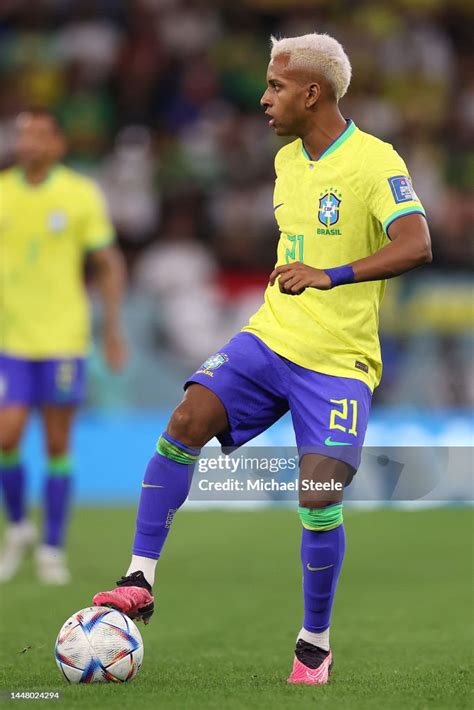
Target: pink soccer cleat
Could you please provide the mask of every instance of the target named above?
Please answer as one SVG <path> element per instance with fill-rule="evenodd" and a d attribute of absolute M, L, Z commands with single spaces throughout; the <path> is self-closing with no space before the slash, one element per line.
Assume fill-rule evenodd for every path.
<path fill-rule="evenodd" d="M 303 640 L 299 639 L 296 646 L 293 668 L 287 682 L 291 684 L 323 685 L 328 683 L 332 667 L 332 650 L 326 651 Z"/>
<path fill-rule="evenodd" d="M 107 606 L 119 610 L 135 621 L 142 621 L 147 625 L 154 611 L 154 598 L 152 594 L 152 589 L 141 571 L 136 571 L 129 575 L 121 578 L 117 583 L 117 587 L 113 590 L 97 593 L 93 598 L 93 604 L 97 606 Z"/>

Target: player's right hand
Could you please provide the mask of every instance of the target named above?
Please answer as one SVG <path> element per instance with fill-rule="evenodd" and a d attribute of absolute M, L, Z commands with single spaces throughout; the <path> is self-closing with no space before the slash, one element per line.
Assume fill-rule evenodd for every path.
<path fill-rule="evenodd" d="M 277 278 L 280 292 L 287 295 L 299 295 L 303 293 L 306 288 L 315 288 L 321 290 L 329 290 L 332 286 L 330 277 L 325 271 L 311 267 L 301 262 L 293 262 L 293 263 L 275 267 L 270 275 L 269 280 L 270 285 L 273 286 Z"/>
<path fill-rule="evenodd" d="M 116 330 L 105 329 L 102 340 L 102 345 L 104 357 L 108 367 L 114 371 L 121 371 L 125 366 L 128 359 L 128 352 L 126 343 L 120 332 Z"/>

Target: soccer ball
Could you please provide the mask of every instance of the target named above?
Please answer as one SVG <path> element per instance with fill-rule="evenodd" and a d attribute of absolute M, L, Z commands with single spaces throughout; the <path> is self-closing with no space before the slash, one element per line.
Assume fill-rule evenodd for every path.
<path fill-rule="evenodd" d="M 131 680 L 138 672 L 142 664 L 144 649 L 141 635 L 135 624 L 124 614 L 111 608 L 94 606 L 83 609 L 73 614 L 62 626 L 57 637 L 55 647 L 55 656 L 56 662 L 65 679 L 70 683 L 123 682 Z"/>

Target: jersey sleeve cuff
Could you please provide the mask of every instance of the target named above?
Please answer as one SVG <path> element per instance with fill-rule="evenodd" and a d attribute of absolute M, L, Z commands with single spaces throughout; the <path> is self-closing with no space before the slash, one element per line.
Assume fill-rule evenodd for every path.
<path fill-rule="evenodd" d="M 411 214 L 420 214 L 426 218 L 426 214 L 424 208 L 420 206 L 411 206 L 398 210 L 390 215 L 383 223 L 383 230 L 388 237 L 388 230 L 392 223 L 401 217 Z"/>
<path fill-rule="evenodd" d="M 86 252 L 89 253 L 105 248 L 109 246 L 114 243 L 115 239 L 115 234 L 111 234 L 104 238 L 91 245 L 86 246 Z"/>

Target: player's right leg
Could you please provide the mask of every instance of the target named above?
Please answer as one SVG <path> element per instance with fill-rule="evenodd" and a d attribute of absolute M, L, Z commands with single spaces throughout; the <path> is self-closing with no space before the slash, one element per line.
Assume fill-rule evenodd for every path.
<path fill-rule="evenodd" d="M 186 395 L 173 414 L 166 431 L 159 440 L 156 453 L 149 463 L 142 486 L 132 561 L 126 574 L 115 589 L 95 595 L 94 604 L 115 606 L 132 617 L 148 621 L 153 611 L 152 585 L 154 581 L 155 567 L 166 539 L 176 511 L 188 496 L 194 466 L 202 446 L 214 436 L 218 437 L 222 445 L 236 448 L 264 431 L 288 410 L 285 375 L 280 359 L 259 339 L 248 333 L 240 333 L 231 340 L 222 351 L 209 358 L 186 383 Z"/>
<path fill-rule="evenodd" d="M 25 492 L 25 473 L 19 452 L 21 440 L 30 412 L 29 400 L 30 396 L 29 387 L 30 381 L 29 362 L 0 354 L 0 481 L 5 509 L 8 522 L 0 556 L 0 582 L 8 581 L 15 575 L 27 550 L 36 540 L 36 529 L 26 517 Z"/>
<path fill-rule="evenodd" d="M 156 452 L 148 464 L 142 486 L 137 518 L 132 560 L 126 575 L 117 582 L 117 588 L 94 595 L 94 604 L 114 606 L 133 618 L 143 620 L 146 624 L 154 611 L 152 591 L 156 564 L 166 540 L 175 514 L 187 498 L 191 483 L 194 466 L 201 448 L 214 436 L 228 427 L 227 415 L 223 404 L 213 392 L 199 384 L 194 384 L 187 389 L 181 404 L 174 411 L 166 430 L 159 439 Z"/>

